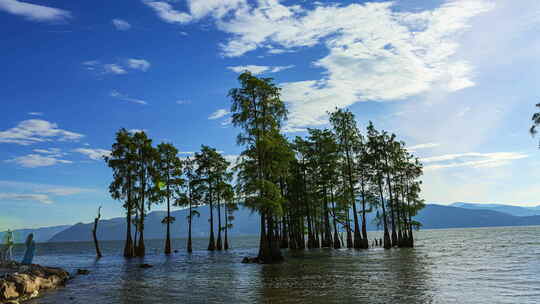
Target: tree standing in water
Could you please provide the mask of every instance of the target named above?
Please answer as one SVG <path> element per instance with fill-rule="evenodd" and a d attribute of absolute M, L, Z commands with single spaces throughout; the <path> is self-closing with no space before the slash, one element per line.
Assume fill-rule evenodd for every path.
<path fill-rule="evenodd" d="M 178 151 L 171 143 L 160 143 L 157 147 L 157 158 L 155 163 L 154 178 L 155 179 L 154 186 L 158 188 L 154 189 L 158 194 L 159 200 L 165 200 L 167 205 L 167 214 L 162 223 L 166 224 L 166 237 L 164 253 L 169 255 L 171 252 L 171 247 L 170 226 L 176 219 L 170 215 L 171 199 L 175 194 L 179 192 L 185 180 L 182 177 L 182 162 L 178 156 Z"/>
<path fill-rule="evenodd" d="M 175 206 L 188 207 L 188 214 L 186 217 L 188 221 L 188 231 L 187 250 L 188 254 L 192 252 L 192 226 L 193 216 L 200 216 L 199 212 L 195 209 L 198 205 L 197 202 L 201 199 L 198 195 L 200 192 L 196 190 L 197 184 L 196 177 L 194 169 L 194 160 L 188 157 L 183 161 L 186 180 L 184 184 L 185 191 L 179 190 L 177 194 L 177 199 L 175 202 Z"/>
<path fill-rule="evenodd" d="M 344 185 L 345 193 L 348 193 L 350 205 L 352 206 L 354 225 L 354 240 L 353 244 L 354 248 L 362 248 L 364 243 L 361 236 L 356 205 L 356 182 L 354 157 L 355 151 L 354 147 L 358 144 L 359 140 L 358 135 L 359 134 L 353 114 L 349 110 L 337 109 L 334 112 L 330 113 L 330 122 L 332 125 L 339 147 L 339 151 L 344 165 L 343 167 L 345 176 Z"/>
<path fill-rule="evenodd" d="M 196 170 L 195 187 L 193 188 L 204 203 L 208 205 L 210 214 L 209 220 L 210 226 L 210 232 L 208 250 L 212 251 L 216 249 L 216 245 L 214 229 L 214 216 L 213 211 L 215 207 L 216 200 L 219 200 L 220 183 L 224 178 L 224 174 L 226 174 L 228 163 L 215 149 L 208 146 L 203 145 L 200 152 L 195 153 Z M 219 230 L 217 235 L 220 236 Z"/>
<path fill-rule="evenodd" d="M 271 263 L 283 260 L 278 243 L 275 237 L 275 218 L 282 212 L 281 207 L 283 199 L 276 181 L 277 176 L 275 170 L 280 167 L 279 163 L 287 160 L 275 159 L 275 152 L 282 152 L 283 145 L 276 145 L 281 143 L 282 138 L 279 133 L 283 122 L 287 117 L 287 111 L 284 104 L 280 98 L 280 89 L 273 82 L 272 78 L 257 78 L 247 71 L 238 76 L 240 87 L 230 90 L 229 95 L 232 100 L 231 112 L 233 125 L 242 129 L 237 138 L 237 144 L 247 147 L 242 153 L 238 166 L 239 170 L 238 179 L 240 193 L 247 206 L 257 211 L 260 215 L 260 242 L 258 260 L 264 263 Z"/>
<path fill-rule="evenodd" d="M 152 145 L 152 140 L 148 138 L 145 132 L 141 131 L 142 132 L 136 132 L 133 136 L 133 143 L 135 147 L 136 155 L 136 169 L 138 176 L 138 209 L 139 220 L 138 224 L 139 236 L 137 247 L 135 250 L 137 256 L 141 257 L 145 256 L 144 229 L 145 214 L 147 208 L 150 209 L 151 203 L 158 200 L 159 196 L 155 195 L 155 189 L 152 184 L 152 179 L 156 156 L 156 152 Z"/>
<path fill-rule="evenodd" d="M 132 215 L 136 212 L 137 206 L 137 201 L 135 198 L 135 187 L 138 176 L 136 170 L 136 153 L 132 135 L 127 130 L 122 128 L 116 134 L 116 141 L 112 146 L 112 150 L 109 156 L 104 157 L 107 164 L 113 171 L 113 180 L 109 187 L 109 191 L 113 199 L 122 200 L 124 201 L 123 207 L 126 209 L 126 237 L 124 249 L 124 256 L 129 258 L 135 256 L 134 245 L 131 229 L 132 227 Z"/>

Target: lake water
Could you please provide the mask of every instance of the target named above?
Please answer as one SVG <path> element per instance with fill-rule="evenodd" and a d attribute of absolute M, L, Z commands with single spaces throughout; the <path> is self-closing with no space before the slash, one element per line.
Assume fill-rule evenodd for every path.
<path fill-rule="evenodd" d="M 232 238 L 233 250 L 226 252 L 208 252 L 204 250 L 208 242 L 198 238 L 194 245 L 197 250 L 190 255 L 185 252 L 185 240 L 174 240 L 174 248 L 181 250 L 169 257 L 162 255 L 163 240 L 147 240 L 148 256 L 143 259 L 125 260 L 121 257 L 123 242 L 103 242 L 102 247 L 105 256 L 98 261 L 94 259 L 93 243 L 39 244 L 35 262 L 45 265 L 59 266 L 71 271 L 80 268 L 90 269 L 91 273 L 85 276 L 75 276 L 66 287 L 46 293 L 28 303 L 262 303 L 540 303 L 540 227 L 503 227 L 499 228 L 428 230 L 416 232 L 416 247 L 412 249 L 398 249 L 340 250 L 324 249 L 293 252 L 285 250 L 286 262 L 274 265 L 241 264 L 242 257 L 256 255 L 258 239 L 254 237 Z M 142 269 L 137 266 L 141 263 L 153 264 L 154 268 Z M 370 237 L 380 237 L 379 233 L 370 233 Z"/>

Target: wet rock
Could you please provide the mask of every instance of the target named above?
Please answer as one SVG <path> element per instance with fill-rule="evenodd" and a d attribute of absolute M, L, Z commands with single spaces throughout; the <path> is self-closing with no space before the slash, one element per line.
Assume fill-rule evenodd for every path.
<path fill-rule="evenodd" d="M 15 283 L 10 281 L 2 280 L 0 282 L 0 299 L 6 300 L 13 299 L 19 297 L 19 294 L 16 287 Z"/>
<path fill-rule="evenodd" d="M 89 270 L 85 269 L 77 269 L 77 274 L 80 275 L 87 275 L 91 272 Z"/>
<path fill-rule="evenodd" d="M 0 303 L 16 302 L 30 299 L 39 295 L 39 291 L 42 290 L 55 288 L 64 284 L 69 278 L 69 274 L 65 271 L 59 268 L 45 267 L 33 264 L 35 265 L 13 265 L 14 272 L 8 274 L 1 278 L 0 279 Z"/>
<path fill-rule="evenodd" d="M 154 265 L 146 264 L 140 264 L 139 267 L 141 268 L 145 268 L 143 269 L 148 268 L 154 267 L 152 266 Z"/>

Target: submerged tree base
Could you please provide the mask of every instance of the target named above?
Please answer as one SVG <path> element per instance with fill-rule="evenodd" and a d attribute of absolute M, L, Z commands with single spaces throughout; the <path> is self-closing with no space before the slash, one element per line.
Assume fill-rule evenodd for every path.
<path fill-rule="evenodd" d="M 273 259 L 270 261 L 266 261 L 263 259 L 259 257 L 244 257 L 241 262 L 241 263 L 250 264 L 273 264 L 280 263 L 284 261 L 283 257 L 282 257 L 279 259 Z"/>

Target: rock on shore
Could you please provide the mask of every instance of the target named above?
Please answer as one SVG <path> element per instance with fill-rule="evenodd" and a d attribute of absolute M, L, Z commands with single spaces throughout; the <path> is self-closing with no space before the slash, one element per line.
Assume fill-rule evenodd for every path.
<path fill-rule="evenodd" d="M 44 267 L 36 264 L 30 265 L 23 265 L 16 263 L 12 263 L 8 265 L 0 265 L 0 274 L 3 273 L 0 277 L 0 303 L 15 303 L 29 299 L 38 296 L 40 291 L 49 289 L 53 289 L 59 286 L 63 286 L 70 276 L 68 272 L 60 268 L 48 267 Z"/>

